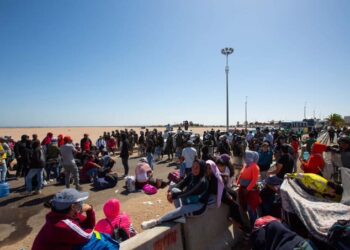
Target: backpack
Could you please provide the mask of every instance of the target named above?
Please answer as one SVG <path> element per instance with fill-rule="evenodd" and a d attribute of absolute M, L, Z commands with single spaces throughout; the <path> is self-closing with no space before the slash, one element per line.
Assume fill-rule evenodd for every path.
<path fill-rule="evenodd" d="M 78 246 L 73 248 L 75 250 L 90 250 L 92 249 L 97 250 L 119 250 L 119 242 L 116 241 L 112 239 L 109 235 L 97 232 L 98 231 L 94 231 L 92 236 L 91 238 L 86 244 Z"/>
<path fill-rule="evenodd" d="M 178 183 L 180 180 L 180 174 L 179 170 L 176 170 L 168 174 L 168 177 L 167 177 L 170 182 Z"/>
<path fill-rule="evenodd" d="M 125 183 L 127 191 L 130 192 L 135 192 L 136 190 L 135 181 L 136 183 L 135 178 L 135 176 L 127 176 L 125 179 Z"/>
<path fill-rule="evenodd" d="M 109 219 L 106 219 L 112 229 L 112 239 L 113 239 L 119 243 L 128 239 L 129 239 L 129 235 L 127 233 L 124 229 L 120 228 L 121 219 L 119 219 L 119 223 L 118 227 L 114 227 Z"/>
<path fill-rule="evenodd" d="M 148 195 L 152 195 L 157 193 L 157 188 L 149 184 L 146 184 L 143 188 L 144 193 L 146 193 Z"/>
<path fill-rule="evenodd" d="M 118 179 L 116 175 L 111 174 L 107 174 L 105 177 L 95 178 L 94 181 L 93 185 L 96 190 L 101 190 L 115 187 L 117 185 Z"/>
<path fill-rule="evenodd" d="M 340 250 L 344 250 L 349 249 L 350 243 L 350 220 L 339 220 L 329 229 L 328 233 L 327 238 L 328 245 L 329 244 L 335 248 Z"/>

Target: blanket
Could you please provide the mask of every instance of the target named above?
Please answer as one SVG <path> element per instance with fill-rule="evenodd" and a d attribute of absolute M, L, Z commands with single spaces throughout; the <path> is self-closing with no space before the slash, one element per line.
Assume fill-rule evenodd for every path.
<path fill-rule="evenodd" d="M 313 236 L 322 241 L 326 241 L 327 234 L 332 225 L 339 220 L 348 220 L 350 217 L 350 206 L 325 200 L 325 199 L 316 197 L 309 194 L 305 191 L 293 180 L 285 179 L 281 186 L 280 191 L 283 208 L 286 212 L 296 214 L 307 229 Z"/>

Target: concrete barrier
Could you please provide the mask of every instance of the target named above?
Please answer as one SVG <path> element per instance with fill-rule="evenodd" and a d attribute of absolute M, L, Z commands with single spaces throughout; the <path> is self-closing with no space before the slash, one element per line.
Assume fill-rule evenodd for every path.
<path fill-rule="evenodd" d="M 156 227 L 145 231 L 126 241 L 121 244 L 121 250 L 127 250 L 131 249 L 168 250 L 182 249 L 191 250 L 202 250 L 211 249 L 220 250 L 231 249 L 237 243 L 238 239 L 233 226 L 228 220 L 229 210 L 228 206 L 222 204 L 221 208 L 209 208 L 202 216 L 191 218 L 187 218 L 186 224 L 169 224 Z"/>
<path fill-rule="evenodd" d="M 220 208 L 208 208 L 205 214 L 199 217 L 192 218 L 188 218 L 186 224 L 183 225 L 184 240 L 185 250 L 195 250 L 199 249 L 204 250 L 208 249 L 212 250 L 213 249 L 217 250 L 222 249 L 232 249 L 235 243 L 234 230 L 233 224 L 228 221 L 229 209 L 227 205 L 222 204 Z"/>
<path fill-rule="evenodd" d="M 147 230 L 126 241 L 121 243 L 120 249 L 125 250 L 129 250 L 133 249 L 138 250 L 173 250 L 184 249 L 181 228 L 181 224 L 169 223 L 169 224 L 158 226 L 152 229 Z"/>

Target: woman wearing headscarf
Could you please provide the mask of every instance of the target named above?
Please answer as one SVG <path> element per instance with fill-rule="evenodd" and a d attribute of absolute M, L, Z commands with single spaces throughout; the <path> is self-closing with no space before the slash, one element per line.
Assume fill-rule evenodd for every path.
<path fill-rule="evenodd" d="M 259 158 L 259 154 L 254 151 L 246 151 L 244 156 L 244 160 L 245 164 L 243 168 L 237 181 L 237 183 L 239 186 L 238 194 L 239 198 L 239 203 L 241 207 L 243 214 L 246 214 L 247 211 L 249 215 L 250 225 L 254 225 L 254 223 L 257 217 L 257 209 L 261 202 L 260 196 L 259 195 L 259 191 L 255 188 L 259 177 L 259 167 L 257 164 Z"/>
<path fill-rule="evenodd" d="M 142 229 L 148 229 L 156 226 L 166 222 L 175 221 L 179 221 L 184 222 L 184 217 L 193 216 L 199 216 L 205 212 L 208 199 L 209 195 L 208 188 L 209 184 L 206 175 L 206 162 L 199 160 L 195 160 L 192 166 L 191 173 L 183 180 L 177 184 L 172 188 L 168 191 L 167 198 L 170 203 L 174 202 L 176 209 L 173 211 L 168 213 L 159 219 L 157 220 L 144 221 L 141 225 Z"/>
<path fill-rule="evenodd" d="M 214 205 L 216 203 L 216 207 L 220 207 L 222 202 L 228 205 L 230 210 L 230 215 L 229 219 L 235 223 L 237 227 L 245 231 L 244 224 L 242 218 L 240 214 L 239 207 L 235 200 L 236 196 L 232 196 L 228 191 L 225 186 L 221 173 L 218 167 L 213 160 L 206 160 L 207 168 L 207 176 L 209 183 L 209 189 L 210 197 L 208 202 L 208 206 Z"/>
<path fill-rule="evenodd" d="M 96 225 L 95 228 L 96 231 L 110 235 L 113 239 L 113 235 L 115 228 L 123 229 L 122 230 L 126 233 L 125 235 L 129 238 L 135 235 L 135 231 L 132 226 L 130 217 L 126 214 L 120 212 L 120 203 L 118 199 L 109 199 L 104 205 L 103 210 L 106 217 L 105 219 L 101 219 Z"/>

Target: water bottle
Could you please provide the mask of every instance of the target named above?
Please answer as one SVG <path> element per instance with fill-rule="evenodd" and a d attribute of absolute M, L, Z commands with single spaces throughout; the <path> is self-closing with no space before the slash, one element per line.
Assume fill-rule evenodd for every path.
<path fill-rule="evenodd" d="M 0 183 L 0 198 L 7 197 L 9 194 L 9 186 L 7 182 L 3 182 L 5 183 Z"/>
<path fill-rule="evenodd" d="M 310 155 L 308 151 L 304 151 L 303 154 L 303 159 L 306 161 L 309 159 Z"/>

